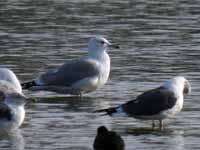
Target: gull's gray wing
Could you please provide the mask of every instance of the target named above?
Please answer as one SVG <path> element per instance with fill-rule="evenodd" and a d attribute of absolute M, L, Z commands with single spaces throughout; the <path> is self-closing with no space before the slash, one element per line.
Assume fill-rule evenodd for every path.
<path fill-rule="evenodd" d="M 127 102 L 126 104 L 122 105 L 123 109 L 128 115 L 133 116 L 137 116 L 154 115 L 164 110 L 172 108 L 175 104 L 177 100 L 177 99 L 172 91 L 169 90 L 162 87 L 161 87 L 145 92 L 137 97 L 135 100 Z"/>
<path fill-rule="evenodd" d="M 97 61 L 90 59 L 77 59 L 79 60 L 75 60 L 69 61 L 64 64 L 59 68 L 56 70 L 52 70 L 46 73 L 42 74 L 39 78 L 39 83 L 41 83 L 43 85 L 53 85 L 66 86 L 70 86 L 78 81 L 88 77 L 93 77 L 99 75 L 99 70 L 98 68 L 99 64 Z"/>
<path fill-rule="evenodd" d="M 12 119 L 12 111 L 11 110 L 5 103 L 1 102 L 0 103 L 0 119 L 5 119 L 9 121 Z"/>

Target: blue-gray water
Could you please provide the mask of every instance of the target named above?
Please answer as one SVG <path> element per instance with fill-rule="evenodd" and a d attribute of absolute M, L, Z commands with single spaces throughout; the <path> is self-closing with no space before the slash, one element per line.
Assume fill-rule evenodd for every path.
<path fill-rule="evenodd" d="M 199 70 L 200 60 L 200 1 L 194 0 L 173 0 L 169 1 L 163 0 L 112 0 L 108 1 L 102 0 L 0 0 L 0 64 L 13 70 L 17 75 L 21 81 L 26 81 L 36 77 L 41 73 L 48 69 L 58 66 L 68 59 L 76 58 L 86 54 L 87 50 L 87 43 L 90 37 L 97 34 L 105 36 L 109 40 L 120 45 L 122 49 L 110 49 L 109 52 L 112 60 L 111 73 L 108 83 L 103 87 L 92 93 L 85 95 L 82 101 L 74 97 L 64 96 L 60 96 L 53 93 L 38 92 L 36 93 L 25 91 L 26 95 L 37 98 L 37 102 L 26 105 L 26 115 L 25 122 L 16 134 L 12 134 L 7 138 L 3 138 L 0 142 L 0 149 L 5 149 L 36 150 L 40 149 L 49 150 L 53 149 L 60 150 L 91 150 L 93 141 L 96 134 L 96 128 L 101 125 L 105 125 L 110 129 L 117 131 L 124 138 L 127 150 L 175 150 L 200 149 L 200 104 L 199 100 L 200 82 Z M 145 122 L 130 118 L 111 118 L 106 116 L 102 117 L 91 112 L 97 109 L 118 105 L 134 98 L 143 91 L 159 86 L 164 81 L 176 75 L 183 75 L 191 82 L 192 88 L 192 93 L 185 98 L 184 107 L 183 111 L 173 119 L 165 121 L 166 127 L 165 131 L 161 132 L 157 131 L 147 131 L 151 124 L 149 121 Z"/>

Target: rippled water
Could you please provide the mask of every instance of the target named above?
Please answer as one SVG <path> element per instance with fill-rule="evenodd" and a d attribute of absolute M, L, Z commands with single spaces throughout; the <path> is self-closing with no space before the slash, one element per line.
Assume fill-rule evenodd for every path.
<path fill-rule="evenodd" d="M 152 149 L 157 150 L 169 150 L 200 149 L 199 139 L 200 139 L 200 120 L 199 86 L 200 79 L 199 75 L 200 55 L 199 51 L 200 47 L 200 1 L 176 0 L 167 1 L 163 0 L 110 0 L 109 2 L 102 0 L 8 0 L 0 0 L 0 64 L 12 69 L 17 74 L 21 81 L 30 80 L 49 68 L 53 68 L 63 63 L 64 60 L 78 57 L 87 53 L 87 43 L 90 37 L 97 34 L 103 35 L 112 42 L 117 43 L 122 47 L 118 50 L 114 49 L 108 50 L 112 59 L 112 63 L 110 79 L 106 85 L 100 89 L 84 96 L 83 100 L 73 97 L 56 95 L 52 93 L 39 92 L 35 93 L 24 91 L 27 95 L 37 98 L 37 102 L 26 105 L 26 118 L 24 123 L 18 132 L 0 140 L 0 149 L 22 149 L 35 150 L 39 149 L 74 150 L 91 150 L 93 141 L 96 134 L 96 128 L 100 125 L 106 125 L 107 127 L 120 133 L 125 141 L 127 150 L 148 150 Z M 130 118 L 111 118 L 106 116 L 102 117 L 91 112 L 97 109 L 118 105 L 134 98 L 143 91 L 156 87 L 166 80 L 176 75 L 183 75 L 190 80 L 192 87 L 192 92 L 190 96 L 186 97 L 183 111 L 177 115 L 175 119 L 166 121 L 166 128 L 164 132 L 154 131 L 149 131 L 150 122 L 145 122 Z"/>

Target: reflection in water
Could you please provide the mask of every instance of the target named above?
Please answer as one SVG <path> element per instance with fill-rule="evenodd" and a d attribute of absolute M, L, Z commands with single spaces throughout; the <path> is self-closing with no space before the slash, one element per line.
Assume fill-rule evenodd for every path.
<path fill-rule="evenodd" d="M 130 134 L 137 136 L 147 134 L 161 135 L 173 133 L 175 131 L 168 129 L 161 130 L 159 129 L 147 128 L 141 127 L 143 128 L 139 128 L 127 129 L 127 133 Z"/>
<path fill-rule="evenodd" d="M 6 147 L 10 149 L 11 150 L 24 150 L 25 142 L 20 130 L 21 129 L 16 129 L 18 130 L 14 130 L 9 132 L 5 132 L 1 131 L 0 134 L 0 140 L 1 146 L 0 144 L 0 149 L 3 149 L 3 147 Z"/>
<path fill-rule="evenodd" d="M 129 134 L 128 138 L 132 141 L 132 145 L 133 147 L 133 144 L 136 149 L 151 149 L 156 148 L 156 150 L 159 146 L 159 149 L 167 150 L 171 150 L 175 149 L 182 150 L 186 149 L 185 146 L 184 132 L 183 130 L 173 129 L 166 129 L 163 131 L 158 130 L 154 130 L 147 128 L 138 128 L 136 129 L 128 129 L 127 134 Z M 132 137 L 132 140 L 131 139 Z"/>

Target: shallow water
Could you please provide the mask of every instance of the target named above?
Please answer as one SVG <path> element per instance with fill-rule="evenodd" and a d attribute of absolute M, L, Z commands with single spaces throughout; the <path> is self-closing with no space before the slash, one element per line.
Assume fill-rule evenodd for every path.
<path fill-rule="evenodd" d="M 137 149 L 138 150 L 169 150 L 200 149 L 199 138 L 200 140 L 200 120 L 199 85 L 200 79 L 199 75 L 200 55 L 199 51 L 200 47 L 200 1 L 174 0 L 169 1 L 161 0 L 136 0 L 132 1 L 124 0 L 110 0 L 109 2 L 101 0 L 17 0 L 0 0 L 0 64 L 13 70 L 17 75 L 21 81 L 26 81 L 31 79 L 48 69 L 53 68 L 63 63 L 64 60 L 78 57 L 87 53 L 87 43 L 90 37 L 97 34 L 103 35 L 112 42 L 120 45 L 122 49 L 110 49 L 109 51 L 112 61 L 111 74 L 108 83 L 103 87 L 92 93 L 85 95 L 82 100 L 75 97 L 55 95 L 55 93 L 35 92 L 24 91 L 26 95 L 37 98 L 37 103 L 30 103 L 26 105 L 26 118 L 24 123 L 17 133 L 0 141 L 0 149 L 26 149 L 31 150 L 42 149 L 46 150 L 53 149 L 62 150 L 66 149 L 75 150 L 91 150 L 97 127 L 101 125 L 105 125 L 109 128 L 118 132 L 124 138 L 127 150 Z M 143 91 L 156 87 L 166 80 L 176 75 L 183 75 L 191 82 L 192 88 L 192 93 L 185 98 L 184 109 L 173 119 L 165 121 L 166 128 L 163 132 L 150 130 L 151 122 L 141 121 L 131 118 L 111 118 L 107 116 L 102 117 L 91 112 L 97 109 L 118 105 L 134 98 Z"/>

